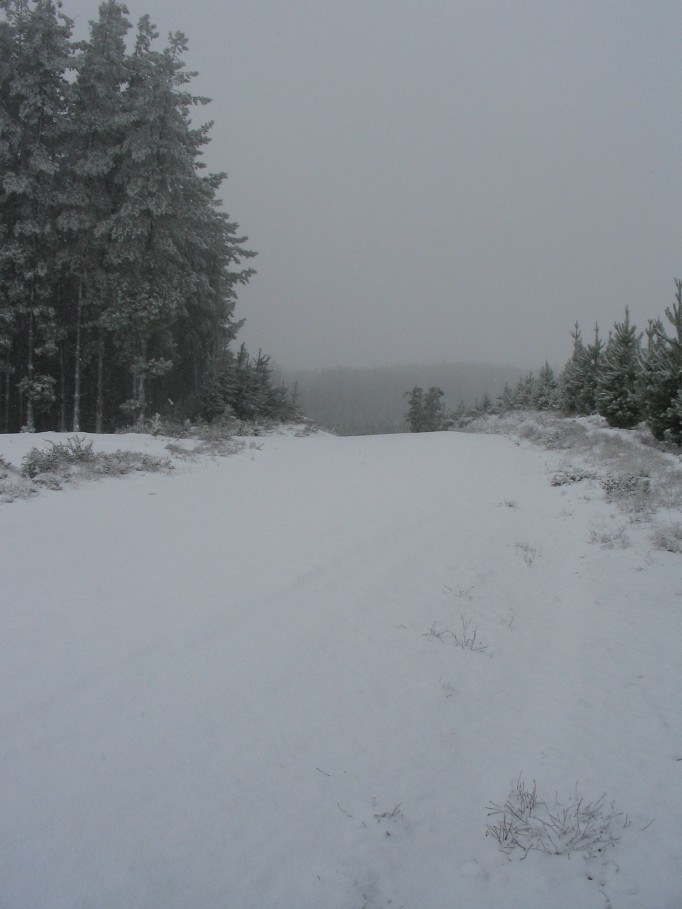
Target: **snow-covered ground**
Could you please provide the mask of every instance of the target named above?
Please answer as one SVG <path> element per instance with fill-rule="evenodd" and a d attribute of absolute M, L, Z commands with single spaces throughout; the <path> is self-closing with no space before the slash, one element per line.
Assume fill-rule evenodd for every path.
<path fill-rule="evenodd" d="M 5 909 L 450 909 L 681 909 L 682 890 L 682 555 L 653 548 L 648 520 L 629 522 L 592 479 L 552 487 L 549 480 L 567 457 L 503 435 L 436 434 L 339 438 L 320 433 L 298 438 L 291 430 L 256 439 L 232 457 L 177 461 L 175 471 L 100 480 L 0 505 L 0 908 Z M 128 447 L 164 455 L 166 439 L 136 436 L 96 438 L 96 450 Z M 510 814 L 488 814 L 497 805 L 529 798 L 535 785 L 538 802 L 523 830 Z M 15 464 L 42 437 L 0 436 L 0 453 Z M 566 850 L 570 837 L 586 834 L 567 855 L 513 848 L 514 831 L 521 844 Z M 577 803 L 588 805 L 604 796 L 582 830 L 571 829 Z M 486 829 L 507 822 L 506 853 Z"/>

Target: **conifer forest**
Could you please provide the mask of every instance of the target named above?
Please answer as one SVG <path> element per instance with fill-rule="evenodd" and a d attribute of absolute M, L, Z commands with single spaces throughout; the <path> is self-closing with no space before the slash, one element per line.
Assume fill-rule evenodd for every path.
<path fill-rule="evenodd" d="M 253 256 L 234 221 L 222 210 L 219 192 L 226 175 L 207 173 L 202 158 L 212 124 L 195 125 L 195 112 L 209 100 L 191 94 L 192 73 L 185 68 L 186 38 L 178 31 L 163 48 L 149 16 L 142 16 L 134 30 L 124 3 L 104 0 L 86 41 L 74 41 L 71 21 L 53 0 L 0 0 L 0 432 L 21 430 L 104 431 L 127 425 L 156 412 L 209 420 L 226 413 L 241 419 L 286 415 L 292 404 L 285 390 L 272 387 L 269 357 L 233 348 L 241 323 L 235 316 L 236 290 L 254 274 L 248 264 Z"/>
<path fill-rule="evenodd" d="M 560 411 L 570 415 L 586 416 L 599 414 L 610 427 L 629 429 L 646 422 L 655 440 L 682 445 L 682 280 L 675 279 L 675 301 L 664 310 L 665 319 L 650 319 L 645 331 L 637 331 L 626 306 L 623 321 L 615 323 L 606 340 L 601 337 L 599 326 L 595 325 L 592 338 L 586 341 L 577 322 L 570 334 L 574 346 L 570 358 L 558 376 L 547 361 L 537 372 L 526 373 L 514 386 L 508 383 L 495 401 L 486 394 L 470 408 L 461 407 L 448 413 L 442 403 L 443 391 L 436 385 L 424 391 L 419 385 L 404 395 L 409 400 L 406 421 L 411 431 L 420 432 L 446 429 L 462 424 L 481 414 L 523 409 Z"/>

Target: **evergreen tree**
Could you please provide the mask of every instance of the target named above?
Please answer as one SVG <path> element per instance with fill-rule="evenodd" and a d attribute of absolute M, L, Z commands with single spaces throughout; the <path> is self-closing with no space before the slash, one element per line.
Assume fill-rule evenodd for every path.
<path fill-rule="evenodd" d="M 57 294 L 60 263 L 57 221 L 65 203 L 60 167 L 65 151 L 66 117 L 69 89 L 66 74 L 71 65 L 70 22 L 50 0 L 36 0 L 31 7 L 28 0 L 0 0 L 0 11 L 3 15 L 2 46 L 5 56 L 2 68 L 0 139 L 2 174 L 0 201 L 2 240 L 0 247 L 0 283 L 5 299 L 3 340 L 5 373 L 9 382 L 10 367 L 21 377 L 16 386 L 25 405 L 17 410 L 29 430 L 34 430 L 36 413 L 49 410 L 55 399 L 55 377 L 49 366 L 58 351 Z M 8 325 L 12 330 L 12 345 L 10 350 Z"/>
<path fill-rule="evenodd" d="M 558 384 L 554 376 L 554 372 L 547 361 L 539 371 L 538 375 L 534 382 L 532 390 L 532 406 L 537 409 L 544 410 L 551 409 L 557 406 L 558 400 Z"/>
<path fill-rule="evenodd" d="M 406 418 L 411 432 L 432 432 L 444 429 L 446 422 L 442 400 L 444 393 L 438 386 L 431 386 L 425 394 L 421 387 L 415 385 L 410 393 L 405 393 L 409 403 L 408 412 Z"/>
<path fill-rule="evenodd" d="M 564 368 L 559 378 L 559 403 L 563 410 L 569 413 L 577 413 L 583 381 L 581 374 L 582 367 L 585 361 L 586 353 L 579 324 L 577 320 L 570 334 L 573 341 L 573 348 L 571 357 Z"/>
<path fill-rule="evenodd" d="M 220 213 L 215 193 L 224 175 L 201 178 L 199 157 L 210 125 L 193 129 L 190 123 L 190 109 L 207 101 L 183 90 L 194 74 L 185 72 L 182 58 L 187 42 L 181 33 L 172 34 L 169 47 L 160 54 L 151 48 L 157 34 L 146 15 L 140 21 L 126 100 L 132 121 L 126 133 L 123 162 L 117 175 L 123 190 L 123 202 L 113 218 L 110 266 L 117 276 L 116 298 L 105 319 L 106 327 L 114 333 L 120 357 L 132 375 L 132 393 L 125 407 L 131 415 L 144 413 L 149 392 L 147 382 L 164 377 L 184 355 L 185 334 L 176 328 L 191 321 L 197 326 L 191 336 L 196 348 L 206 343 L 199 333 L 208 326 L 212 350 L 198 350 L 200 356 L 215 353 L 217 342 L 228 343 L 237 327 L 232 321 L 235 285 L 248 279 L 252 273 L 249 269 L 233 272 L 233 263 L 252 254 L 242 247 L 244 238 L 235 238 L 236 226 Z"/>
<path fill-rule="evenodd" d="M 598 413 L 605 417 L 610 426 L 622 428 L 632 428 L 641 420 L 641 413 L 638 389 L 640 366 L 640 342 L 642 336 L 630 322 L 628 309 L 626 306 L 624 322 L 615 324 L 614 331 L 610 337 L 601 361 L 596 387 L 595 399 Z"/>
<path fill-rule="evenodd" d="M 648 343 L 642 362 L 641 390 L 643 411 L 654 437 L 660 440 L 665 439 L 682 444 L 682 281 L 677 279 L 675 303 L 665 310 L 666 317 L 673 329 L 673 335 L 668 335 L 662 322 L 658 320 L 650 323 L 647 333 Z"/>
<path fill-rule="evenodd" d="M 514 404 L 515 408 L 523 409 L 533 407 L 535 395 L 536 380 L 532 371 L 518 381 L 513 394 Z"/>
<path fill-rule="evenodd" d="M 12 59 L 14 52 L 14 39 L 13 30 L 9 21 L 0 20 L 0 249 L 9 242 L 13 229 L 13 214 L 1 175 L 8 171 L 12 161 L 10 152 L 12 139 L 16 142 L 18 127 L 17 118 L 10 117 L 12 102 L 10 95 L 12 70 Z M 12 377 L 14 370 L 12 362 L 12 353 L 15 341 L 16 327 L 15 312 L 9 301 L 7 288 L 3 279 L 0 290 L 0 426 L 5 432 L 10 430 L 10 402 Z"/>
<path fill-rule="evenodd" d="M 405 395 L 408 399 L 408 411 L 406 417 L 407 422 L 411 432 L 421 432 L 425 431 L 424 409 L 424 393 L 423 388 L 415 385 L 412 390 Z"/>
<path fill-rule="evenodd" d="M 129 72 L 126 58 L 125 39 L 131 26 L 126 17 L 126 7 L 115 0 L 107 0 L 100 5 L 98 20 L 90 23 L 90 40 L 79 46 L 70 122 L 70 140 L 68 175 L 70 207 L 65 211 L 60 223 L 66 238 L 74 302 L 71 324 L 73 337 L 74 384 L 73 399 L 73 431 L 80 430 L 83 370 L 86 363 L 96 361 L 96 375 L 90 377 L 90 386 L 96 385 L 95 426 L 101 432 L 103 419 L 105 334 L 98 320 L 110 306 L 115 277 L 105 270 L 104 264 L 111 258 L 109 249 L 111 220 L 121 203 L 121 188 L 117 179 L 122 160 L 124 142 L 130 118 L 124 104 Z"/>
<path fill-rule="evenodd" d="M 514 393 L 510 384 L 506 382 L 502 393 L 498 396 L 497 405 L 502 412 L 510 410 L 515 406 L 514 399 Z"/>
<path fill-rule="evenodd" d="M 444 396 L 444 392 L 437 386 L 431 386 L 428 390 L 424 398 L 424 417 L 426 425 L 426 431 L 439 431 L 444 428 L 445 418 L 445 413 L 442 400 Z"/>
<path fill-rule="evenodd" d="M 588 415 L 596 413 L 596 390 L 604 347 L 604 343 L 599 334 L 599 326 L 595 324 L 594 342 L 586 346 L 577 364 L 577 369 L 575 377 L 576 387 L 575 405 L 577 414 Z"/>

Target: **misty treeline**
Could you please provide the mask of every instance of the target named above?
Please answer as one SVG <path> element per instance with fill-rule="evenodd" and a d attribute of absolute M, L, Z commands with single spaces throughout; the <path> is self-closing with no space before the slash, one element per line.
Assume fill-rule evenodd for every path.
<path fill-rule="evenodd" d="M 585 415 L 600 414 L 611 427 L 630 429 L 645 421 L 656 440 L 682 444 L 682 280 L 675 280 L 675 301 L 665 309 L 665 321 L 660 318 L 649 320 L 645 331 L 639 331 L 631 321 L 627 306 L 622 321 L 616 323 L 606 339 L 602 338 L 597 324 L 591 338 L 584 338 L 578 322 L 570 333 L 573 343 L 572 355 L 558 377 L 547 362 L 538 372 L 525 375 L 513 386 L 507 384 L 495 402 L 486 394 L 470 411 L 447 413 L 442 403 L 443 391 L 434 385 L 426 392 L 416 385 L 408 395 L 408 422 L 412 431 L 430 431 L 447 428 L 478 414 L 516 409 L 559 410 L 570 414 Z"/>
<path fill-rule="evenodd" d="M 234 221 L 222 211 L 218 193 L 226 174 L 207 174 L 201 156 L 212 124 L 193 126 L 192 112 L 208 101 L 187 90 L 194 74 L 185 69 L 186 38 L 179 32 L 170 35 L 166 47 L 155 49 L 158 35 L 148 16 L 142 17 L 133 33 L 124 3 L 104 1 L 85 41 L 72 40 L 72 23 L 52 0 L 0 0 L 0 429 L 105 430 L 158 411 L 182 418 L 289 416 L 293 405 L 285 390 L 273 387 L 269 357 L 231 349 L 241 324 L 234 316 L 236 291 L 254 272 L 243 264 L 253 256 Z"/>
<path fill-rule="evenodd" d="M 479 398 L 499 395 L 507 382 L 514 383 L 523 376 L 523 370 L 513 366 L 456 362 L 426 365 L 420 364 L 368 367 L 336 367 L 319 370 L 289 370 L 281 372 L 281 378 L 290 389 L 296 388 L 301 409 L 309 417 L 342 435 L 403 432 L 408 429 L 405 414 L 405 389 L 414 385 L 438 384 L 444 391 L 448 400 L 455 402 L 462 411 L 472 407 Z"/>

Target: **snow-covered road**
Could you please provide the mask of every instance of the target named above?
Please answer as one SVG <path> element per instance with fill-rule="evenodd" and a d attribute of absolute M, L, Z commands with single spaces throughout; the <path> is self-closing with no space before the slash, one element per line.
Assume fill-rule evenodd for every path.
<path fill-rule="evenodd" d="M 179 465 L 172 475 L 154 474 L 91 483 L 0 506 L 0 908 L 5 909 L 218 909 L 421 909 L 519 907 L 526 909 L 679 909 L 682 904 L 682 695 L 682 558 L 652 549 L 642 528 L 633 525 L 628 548 L 603 549 L 589 540 L 595 523 L 617 521 L 596 483 L 551 487 L 547 474 L 561 456 L 521 446 L 504 437 L 449 433 L 351 438 L 283 433 L 262 438 L 230 458 Z M 606 795 L 617 844 L 604 853 L 502 855 L 486 832 L 488 804 L 504 802 L 520 776 L 549 801 Z M 0 452 L 14 460 L 24 438 L 0 436 Z"/>

